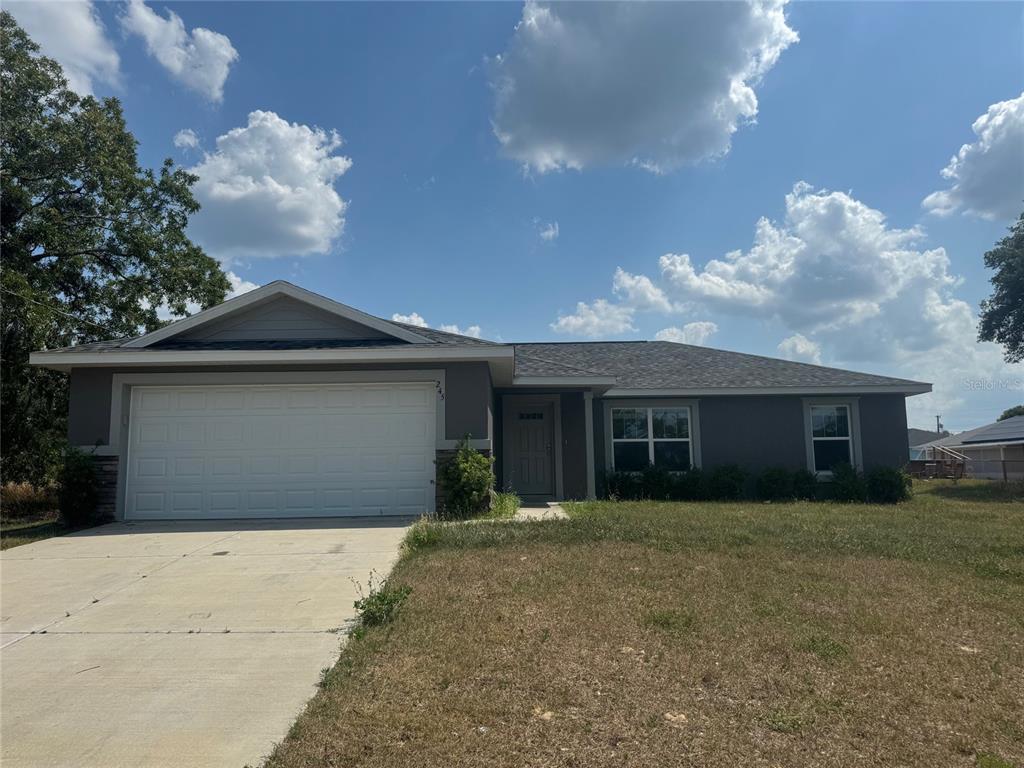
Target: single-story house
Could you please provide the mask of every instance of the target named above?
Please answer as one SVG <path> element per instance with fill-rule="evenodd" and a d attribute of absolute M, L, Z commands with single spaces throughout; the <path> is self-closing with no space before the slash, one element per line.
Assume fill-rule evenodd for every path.
<path fill-rule="evenodd" d="M 910 451 L 910 459 L 915 459 L 920 458 L 917 453 L 919 445 L 948 436 L 949 432 L 944 430 L 940 432 L 925 430 L 914 428 L 908 428 L 908 447 Z"/>
<path fill-rule="evenodd" d="M 960 461 L 967 476 L 978 478 L 1007 480 L 1024 479 L 1024 416 L 1016 416 L 977 428 L 931 441 L 912 448 L 919 461 L 948 463 Z"/>
<path fill-rule="evenodd" d="M 535 501 L 594 497 L 607 470 L 636 471 L 651 463 L 671 471 L 736 463 L 752 473 L 771 466 L 805 467 L 824 476 L 842 460 L 863 468 L 907 463 L 905 397 L 931 390 L 930 384 L 668 342 L 497 343 L 381 319 L 280 280 L 142 336 L 33 353 L 31 363 L 70 374 L 69 441 L 94 453 L 102 471 L 106 510 L 119 519 L 155 519 L 361 515 L 414 515 L 436 511 L 436 462 L 450 456 L 463 436 L 495 457 L 499 485 Z"/>

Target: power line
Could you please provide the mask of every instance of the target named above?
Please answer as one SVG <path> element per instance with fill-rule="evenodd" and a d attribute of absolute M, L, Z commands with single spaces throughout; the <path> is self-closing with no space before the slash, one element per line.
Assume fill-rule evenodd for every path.
<path fill-rule="evenodd" d="M 42 307 L 50 311 L 63 315 L 80 323 L 87 324 L 113 335 L 111 330 L 104 326 L 89 320 L 83 319 L 52 306 L 10 290 L 6 288 L 0 288 L 3 292 L 32 303 Z"/>

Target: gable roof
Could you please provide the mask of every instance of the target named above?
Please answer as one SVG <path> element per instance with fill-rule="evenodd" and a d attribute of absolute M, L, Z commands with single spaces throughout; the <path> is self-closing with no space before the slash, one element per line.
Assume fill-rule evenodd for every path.
<path fill-rule="evenodd" d="M 283 281 L 277 281 L 142 336 L 86 343 L 60 349 L 32 353 L 30 363 L 60 370 L 92 366 L 212 364 L 269 364 L 458 360 L 489 360 L 496 386 L 560 386 L 591 387 L 608 395 L 676 396 L 726 394 L 806 394 L 891 392 L 909 395 L 931 391 L 931 384 L 736 352 L 664 341 L 501 343 L 375 317 Z M 372 330 L 366 338 L 321 336 L 306 338 L 224 338 L 215 331 L 225 318 L 286 297 Z M 204 334 L 195 331 L 211 322 Z"/>
<path fill-rule="evenodd" d="M 347 320 L 355 322 L 408 343 L 424 343 L 430 341 L 421 334 L 413 332 L 410 328 L 368 314 L 349 306 L 304 289 L 282 280 L 278 280 L 177 321 L 171 323 L 157 330 L 126 341 L 121 346 L 135 349 L 148 347 L 158 342 L 164 342 L 186 331 L 192 331 L 201 326 L 253 306 L 279 297 L 286 296 Z"/>
<path fill-rule="evenodd" d="M 919 382 L 710 348 L 663 341 L 626 341 L 622 342 L 581 342 L 516 344 L 516 376 L 565 375 L 561 372 L 569 367 L 595 374 L 615 377 L 615 390 L 641 390 L 645 391 L 783 389 L 810 391 L 821 388 L 846 388 L 881 389 L 913 393 L 929 391 L 930 385 Z"/>
<path fill-rule="evenodd" d="M 923 448 L 939 446 L 945 447 L 1024 442 L 1024 416 L 1016 416 L 987 425 L 932 441 L 916 447 Z"/>
<path fill-rule="evenodd" d="M 948 430 L 938 433 L 933 430 L 932 431 L 915 428 L 908 428 L 908 443 L 910 447 L 916 447 L 928 442 L 943 438 L 949 435 Z"/>

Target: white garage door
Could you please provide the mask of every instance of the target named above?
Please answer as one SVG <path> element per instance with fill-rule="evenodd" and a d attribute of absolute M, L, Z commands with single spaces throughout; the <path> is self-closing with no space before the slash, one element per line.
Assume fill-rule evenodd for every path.
<path fill-rule="evenodd" d="M 382 515 L 418 515 L 433 510 L 436 394 L 431 383 L 353 384 L 134 387 L 132 391 L 125 512 L 128 519 L 177 519 Z"/>

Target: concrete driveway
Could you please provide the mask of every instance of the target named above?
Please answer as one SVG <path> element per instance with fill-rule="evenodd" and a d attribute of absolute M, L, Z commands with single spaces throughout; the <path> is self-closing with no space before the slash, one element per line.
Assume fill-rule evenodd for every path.
<path fill-rule="evenodd" d="M 0 554 L 0 756 L 4 768 L 52 766 L 255 766 L 283 736 L 314 691 L 321 670 L 336 661 L 346 624 L 354 618 L 355 580 L 365 586 L 372 570 L 385 576 L 396 559 L 408 522 L 364 519 L 113 524 L 8 550 Z"/>

